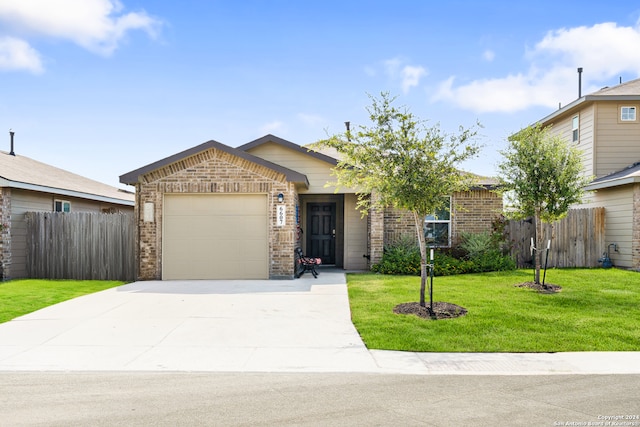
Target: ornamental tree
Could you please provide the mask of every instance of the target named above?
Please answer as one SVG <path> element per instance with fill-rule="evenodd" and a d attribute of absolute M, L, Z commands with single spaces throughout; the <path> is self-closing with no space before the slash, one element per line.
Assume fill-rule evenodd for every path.
<path fill-rule="evenodd" d="M 473 140 L 477 133 L 477 126 L 471 129 L 460 127 L 458 135 L 449 135 L 441 131 L 439 125 L 427 126 L 426 122 L 417 118 L 404 107 L 398 108 L 393 105 L 394 99 L 387 93 L 382 93 L 380 98 L 370 97 L 372 103 L 367 109 L 371 123 L 369 126 L 359 126 L 353 131 L 347 129 L 346 133 L 334 135 L 315 144 L 321 147 L 333 147 L 342 155 L 333 171 L 336 181 L 332 185 L 357 189 L 357 206 L 364 216 L 370 209 L 398 208 L 408 211 L 413 215 L 421 257 L 421 274 L 420 305 L 425 307 L 425 289 L 427 274 L 427 248 L 423 229 L 425 216 L 446 208 L 446 196 L 467 189 L 472 183 L 472 176 L 459 169 L 460 163 L 478 154 L 479 147 Z"/>
<path fill-rule="evenodd" d="M 535 283 L 540 285 L 540 272 L 542 261 L 542 223 L 551 223 L 566 216 L 570 207 L 575 204 L 580 203 L 584 193 L 583 188 L 592 179 L 584 175 L 579 150 L 567 143 L 559 135 L 551 136 L 549 127 L 544 128 L 537 124 L 523 129 L 508 138 L 508 148 L 500 153 L 505 158 L 498 166 L 499 175 L 502 191 L 506 195 L 513 210 L 506 214 L 517 219 L 533 217 L 535 228 Z"/>

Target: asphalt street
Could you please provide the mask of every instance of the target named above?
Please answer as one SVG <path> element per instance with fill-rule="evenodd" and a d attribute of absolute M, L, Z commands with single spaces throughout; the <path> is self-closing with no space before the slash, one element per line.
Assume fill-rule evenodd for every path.
<path fill-rule="evenodd" d="M 404 375 L 349 373 L 181 373 L 38 372 L 0 373 L 0 426 L 370 426 L 497 426 L 640 425 L 640 375 L 598 375 L 472 376 Z"/>

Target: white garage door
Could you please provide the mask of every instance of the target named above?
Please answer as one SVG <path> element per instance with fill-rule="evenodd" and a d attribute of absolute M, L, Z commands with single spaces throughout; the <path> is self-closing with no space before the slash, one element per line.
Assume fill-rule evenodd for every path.
<path fill-rule="evenodd" d="M 178 194 L 165 196 L 163 210 L 163 243 L 162 276 L 164 280 L 187 279 L 268 279 L 268 239 L 267 196 L 252 194 L 217 195 Z"/>

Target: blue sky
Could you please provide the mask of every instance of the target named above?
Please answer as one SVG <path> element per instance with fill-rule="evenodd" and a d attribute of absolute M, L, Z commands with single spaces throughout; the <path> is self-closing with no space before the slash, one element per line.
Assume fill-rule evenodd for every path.
<path fill-rule="evenodd" d="M 211 139 L 235 147 L 270 133 L 302 145 L 344 131 L 344 121 L 367 125 L 366 107 L 370 101 L 367 94 L 392 93 L 417 116 L 449 132 L 481 122 L 481 156 L 463 166 L 469 171 L 493 176 L 508 135 L 577 98 L 577 67 L 583 67 L 583 94 L 640 77 L 640 7 L 632 2 L 566 1 L 509 2 L 497 1 L 332 1 L 241 1 L 189 0 L 183 2 L 138 0 L 0 0 L 0 150 L 9 151 L 9 128 L 15 131 L 15 152 L 121 188 L 117 176 Z"/>

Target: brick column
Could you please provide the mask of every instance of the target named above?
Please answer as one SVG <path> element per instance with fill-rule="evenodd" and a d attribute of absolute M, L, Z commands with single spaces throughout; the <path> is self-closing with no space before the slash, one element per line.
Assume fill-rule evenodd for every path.
<path fill-rule="evenodd" d="M 2 224 L 2 229 L 0 232 L 0 281 L 6 280 L 11 278 L 11 242 L 10 223 L 11 201 L 11 188 L 0 188 L 0 224 Z"/>
<path fill-rule="evenodd" d="M 384 244 L 384 209 L 380 208 L 372 208 L 369 212 L 369 245 L 370 265 L 378 263 L 382 259 Z M 371 197 L 377 197 L 373 193 Z"/>

